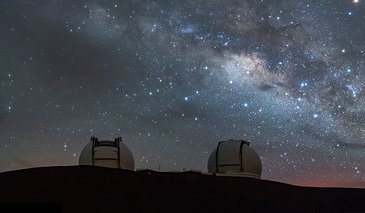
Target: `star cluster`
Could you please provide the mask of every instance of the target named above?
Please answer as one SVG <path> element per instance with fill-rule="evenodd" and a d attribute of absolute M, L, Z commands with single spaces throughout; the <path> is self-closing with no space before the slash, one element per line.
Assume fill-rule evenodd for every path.
<path fill-rule="evenodd" d="M 166 1 L 153 0 L 141 1 L 17 1 L 0 2 L 0 134 L 0 171 L 48 165 L 77 165 L 78 155 L 92 135 L 102 139 L 113 139 L 121 135 L 134 154 L 137 167 L 168 170 L 196 169 L 205 171 L 208 157 L 219 141 L 233 138 L 248 140 L 261 157 L 263 164 L 263 178 L 301 185 L 318 185 L 364 187 L 365 183 L 365 27 L 365 3 L 361 0 L 305 0 L 295 1 L 279 0 L 274 2 L 265 0 L 225 1 L 212 0 Z"/>

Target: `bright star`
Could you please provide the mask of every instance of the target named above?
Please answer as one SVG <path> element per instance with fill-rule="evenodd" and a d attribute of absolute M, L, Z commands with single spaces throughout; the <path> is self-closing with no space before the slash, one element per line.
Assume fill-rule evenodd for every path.
<path fill-rule="evenodd" d="M 308 86 L 308 83 L 306 82 L 301 82 L 300 84 L 300 88 L 303 88 Z"/>

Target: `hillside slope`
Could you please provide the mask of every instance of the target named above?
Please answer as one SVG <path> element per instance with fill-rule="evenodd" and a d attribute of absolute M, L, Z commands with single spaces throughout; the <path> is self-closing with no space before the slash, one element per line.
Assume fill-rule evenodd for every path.
<path fill-rule="evenodd" d="M 70 166 L 68 167 L 50 167 L 36 168 L 0 173 L 0 203 L 53 203 L 60 204 L 63 212 L 159 212 L 163 211 L 174 212 L 206 212 L 211 211 L 234 212 L 239 211 L 252 212 L 273 211 L 290 212 L 365 212 L 365 189 L 327 188 L 315 188 L 295 186 L 276 182 L 246 178 L 213 176 L 194 172 L 170 173 L 146 170 L 137 172 L 89 166 Z"/>

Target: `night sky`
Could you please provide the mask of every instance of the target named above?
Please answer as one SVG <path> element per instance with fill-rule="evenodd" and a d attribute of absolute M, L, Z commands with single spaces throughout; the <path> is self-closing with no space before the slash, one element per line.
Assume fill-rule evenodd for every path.
<path fill-rule="evenodd" d="M 234 0 L 230 1 L 212 0 L 175 0 L 73 1 L 69 0 L 19 1 L 1 0 L 0 8 L 0 171 L 49 165 L 76 165 L 82 149 L 93 135 L 104 140 L 120 136 L 133 153 L 137 169 L 146 167 L 157 170 L 160 164 L 162 171 L 193 169 L 205 171 L 208 157 L 219 141 L 233 138 L 248 140 L 262 158 L 264 179 L 311 186 L 340 186 L 365 187 L 365 0 Z"/>

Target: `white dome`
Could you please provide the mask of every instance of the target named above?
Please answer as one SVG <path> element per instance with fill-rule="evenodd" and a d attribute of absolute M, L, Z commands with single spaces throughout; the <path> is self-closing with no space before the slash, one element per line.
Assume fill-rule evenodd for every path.
<path fill-rule="evenodd" d="M 134 170 L 134 160 L 133 156 L 131 152 L 126 145 L 123 144 L 121 138 L 117 138 L 113 141 L 102 140 L 100 141 L 96 138 L 92 137 L 91 140 L 84 148 L 81 152 L 79 159 L 79 165 L 89 165 L 100 166 L 104 167 L 125 169 Z"/>
<path fill-rule="evenodd" d="M 248 177 L 261 178 L 262 168 L 261 160 L 258 154 L 250 147 L 250 143 L 242 140 L 235 140 L 231 139 L 231 140 L 219 142 L 218 146 L 212 153 L 209 158 L 207 168 L 208 166 L 208 172 L 213 173 L 222 173 L 234 175 L 244 176 Z"/>

